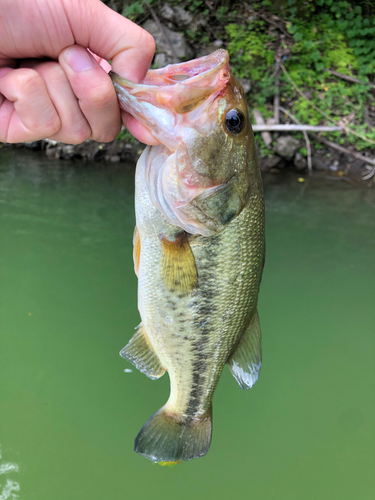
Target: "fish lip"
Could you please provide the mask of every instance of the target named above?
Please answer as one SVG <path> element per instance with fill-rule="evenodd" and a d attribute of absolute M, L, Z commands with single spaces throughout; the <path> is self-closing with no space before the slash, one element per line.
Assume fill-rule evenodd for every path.
<path fill-rule="evenodd" d="M 142 92 L 153 91 L 160 89 L 171 88 L 182 83 L 185 86 L 195 86 L 200 80 L 208 78 L 220 72 L 229 62 L 229 55 L 227 51 L 222 48 L 208 55 L 191 61 L 168 65 L 164 68 L 152 70 L 149 70 L 143 82 L 139 83 L 135 83 L 122 77 L 113 71 L 109 71 L 109 75 L 113 82 L 117 84 L 121 89 L 134 95 Z M 187 79 L 175 80 L 167 75 L 179 75 L 186 75 Z M 195 69 L 198 65 L 199 69 L 203 68 L 203 71 L 196 72 L 191 76 L 189 75 L 190 67 Z M 147 83 L 155 79 L 159 84 Z M 229 79 L 229 67 L 226 77 Z"/>

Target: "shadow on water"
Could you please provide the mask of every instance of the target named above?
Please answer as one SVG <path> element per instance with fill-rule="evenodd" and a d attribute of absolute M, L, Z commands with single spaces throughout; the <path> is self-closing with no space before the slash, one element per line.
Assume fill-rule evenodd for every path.
<path fill-rule="evenodd" d="M 260 379 L 251 391 L 241 391 L 225 368 L 215 396 L 214 437 L 208 457 L 170 468 L 157 466 L 133 453 L 133 440 L 143 423 L 168 399 L 168 377 L 152 382 L 117 355 L 139 322 L 132 252 L 134 221 L 134 174 L 132 166 L 53 162 L 41 155 L 20 151 L 0 151 L 0 318 L 1 326 L 0 339 L 0 500 L 18 498 L 30 500 L 92 500 L 138 498 L 244 498 L 294 500 L 317 498 L 333 500 L 372 499 L 374 488 L 374 362 L 375 190 L 313 177 L 301 183 L 295 175 L 266 177 L 267 259 L 258 305 L 263 333 L 263 365 Z"/>

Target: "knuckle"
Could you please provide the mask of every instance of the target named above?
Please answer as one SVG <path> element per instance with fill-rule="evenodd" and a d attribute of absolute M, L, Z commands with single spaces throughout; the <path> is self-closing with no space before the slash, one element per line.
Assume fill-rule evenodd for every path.
<path fill-rule="evenodd" d="M 41 130 L 42 135 L 48 137 L 56 134 L 60 131 L 61 127 L 61 122 L 57 114 L 55 114 L 51 119 L 49 123 L 47 124 L 43 124 L 43 130 Z M 35 130 L 37 130 L 39 124 L 35 124 Z"/>
<path fill-rule="evenodd" d="M 36 70 L 29 68 L 21 68 L 16 71 L 17 85 L 28 90 L 29 93 L 32 93 L 38 90 L 42 84 L 44 85 L 43 79 Z"/>
<path fill-rule="evenodd" d="M 111 142 L 116 138 L 119 133 L 121 129 L 121 124 L 115 127 L 112 125 L 113 126 L 103 128 L 103 130 L 99 131 L 96 135 L 95 140 L 99 142 L 102 142 L 107 143 Z"/>
<path fill-rule="evenodd" d="M 48 78 L 51 84 L 55 84 L 59 83 L 64 80 L 67 80 L 65 73 L 61 66 L 55 62 L 46 62 L 39 65 L 36 69 L 43 77 Z"/>
<path fill-rule="evenodd" d="M 90 127 L 88 125 L 84 126 L 83 126 L 73 134 L 70 141 L 68 141 L 72 144 L 80 144 L 84 142 L 90 138 L 91 136 L 91 131 Z"/>
<path fill-rule="evenodd" d="M 151 58 L 154 54 L 156 49 L 156 45 L 154 37 L 151 34 L 144 30 L 144 42 L 143 40 L 144 45 L 144 49 L 146 53 L 150 55 Z"/>
<path fill-rule="evenodd" d="M 86 97 L 89 102 L 91 106 L 101 109 L 111 105 L 116 101 L 116 97 L 114 89 L 112 84 L 110 81 L 106 81 L 98 85 L 94 86 L 88 89 Z"/>

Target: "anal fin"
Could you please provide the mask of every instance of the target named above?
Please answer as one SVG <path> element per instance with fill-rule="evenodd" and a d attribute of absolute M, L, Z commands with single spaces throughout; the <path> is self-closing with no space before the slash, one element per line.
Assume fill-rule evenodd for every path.
<path fill-rule="evenodd" d="M 231 372 L 242 389 L 247 389 L 252 387 L 258 379 L 261 366 L 262 357 L 261 340 L 261 333 L 258 313 L 256 310 L 236 349 L 227 362 Z"/>
<path fill-rule="evenodd" d="M 136 332 L 125 347 L 120 351 L 120 355 L 125 359 L 130 362 L 143 373 L 152 379 L 160 378 L 166 371 L 162 365 L 157 355 L 152 347 L 142 324 L 141 324 Z"/>
<path fill-rule="evenodd" d="M 160 235 L 162 247 L 162 278 L 164 283 L 169 290 L 180 292 L 187 294 L 193 290 L 197 283 L 197 269 L 194 255 L 191 249 L 188 236 L 186 232 L 182 231 L 175 237 L 173 241 L 169 240 L 164 234 Z"/>

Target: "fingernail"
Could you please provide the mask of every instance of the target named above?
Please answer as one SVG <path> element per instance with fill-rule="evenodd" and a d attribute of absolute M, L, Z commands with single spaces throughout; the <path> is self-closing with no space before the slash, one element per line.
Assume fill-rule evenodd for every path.
<path fill-rule="evenodd" d="M 72 47 L 65 50 L 65 54 L 68 65 L 76 72 L 82 72 L 93 68 L 94 64 L 94 60 L 90 55 L 87 50 L 82 47 Z"/>

